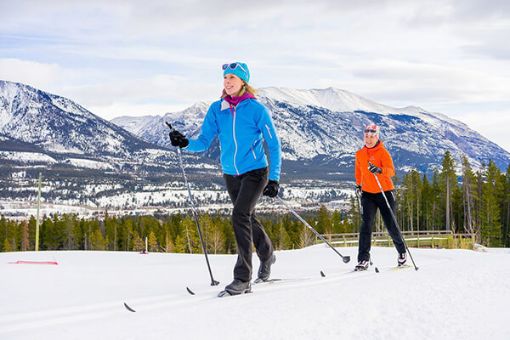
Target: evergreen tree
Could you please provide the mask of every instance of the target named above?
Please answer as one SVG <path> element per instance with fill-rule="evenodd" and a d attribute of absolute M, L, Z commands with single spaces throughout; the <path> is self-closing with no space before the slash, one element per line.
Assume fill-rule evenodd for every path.
<path fill-rule="evenodd" d="M 76 244 L 80 240 L 76 240 L 73 232 L 75 228 L 75 226 L 79 224 L 78 219 L 76 214 L 64 214 L 62 217 L 63 231 L 64 229 L 65 235 L 63 249 L 72 250 L 76 249 Z"/>
<path fill-rule="evenodd" d="M 357 197 L 353 196 L 351 196 L 350 201 L 350 206 L 351 208 L 348 213 L 347 216 L 352 226 L 352 228 L 351 232 L 355 233 L 359 231 L 361 224 L 362 219 L 361 212 L 361 207 Z"/>
<path fill-rule="evenodd" d="M 166 234 L 165 243 L 165 250 L 167 253 L 171 253 L 176 252 L 175 247 L 175 245 L 172 239 L 169 234 Z"/>
<path fill-rule="evenodd" d="M 7 231 L 6 220 L 4 216 L 2 215 L 0 218 L 0 251 L 7 251 L 5 248 L 5 241 L 7 238 Z"/>
<path fill-rule="evenodd" d="M 431 214 L 432 218 L 432 226 L 433 230 L 437 230 L 441 229 L 444 230 L 444 207 L 441 203 L 441 192 L 440 175 L 438 171 L 434 169 L 432 180 L 432 196 L 431 194 L 432 202 L 432 210 Z"/>
<path fill-rule="evenodd" d="M 482 193 L 483 191 L 483 213 L 481 229 L 482 239 L 483 243 L 489 246 L 496 247 L 501 245 L 502 228 L 500 218 L 500 203 L 498 199 L 498 192 L 503 192 L 502 183 L 500 178 L 501 174 L 495 163 L 491 160 L 488 165 L 486 172 L 486 181 L 483 186 Z"/>
<path fill-rule="evenodd" d="M 21 224 L 21 230 L 22 234 L 21 239 L 21 251 L 26 251 L 30 249 L 29 230 L 28 222 L 26 221 L 22 221 Z"/>
<path fill-rule="evenodd" d="M 3 242 L 3 250 L 4 252 L 8 252 L 15 251 L 14 246 L 13 248 L 12 243 L 10 239 L 5 238 Z"/>
<path fill-rule="evenodd" d="M 104 225 L 106 238 L 108 239 L 107 245 L 107 249 L 110 250 L 116 251 L 118 249 L 119 237 L 119 225 L 118 221 L 116 217 L 109 217 L 106 211 L 105 216 Z"/>
<path fill-rule="evenodd" d="M 403 184 L 400 190 L 398 190 L 398 201 L 400 202 L 399 206 L 402 208 L 397 212 L 397 216 L 401 217 L 400 225 L 403 232 L 407 229 L 412 230 L 414 225 L 414 213 L 416 200 L 413 179 L 411 172 L 408 172 L 403 178 Z M 408 228 L 405 228 L 407 224 Z"/>
<path fill-rule="evenodd" d="M 32 215 L 31 215 L 28 222 L 29 236 L 29 250 L 35 250 L 35 242 L 36 224 L 36 220 L 34 216 Z"/>
<path fill-rule="evenodd" d="M 98 228 L 94 228 L 90 236 L 90 249 L 93 250 L 105 250 L 106 248 L 106 243 L 102 233 L 98 225 Z"/>
<path fill-rule="evenodd" d="M 463 155 L 462 164 L 463 171 L 462 176 L 462 189 L 463 199 L 462 197 L 463 204 L 462 208 L 464 217 L 463 222 L 463 228 L 465 232 L 472 234 L 473 239 L 479 242 L 478 238 L 479 232 L 479 226 L 475 222 L 473 216 L 475 204 L 474 203 L 477 196 L 476 193 L 476 178 L 474 173 L 471 168 L 471 166 L 467 157 Z"/>
<path fill-rule="evenodd" d="M 421 203 L 421 217 L 423 229 L 428 230 L 432 229 L 433 223 L 432 213 L 433 209 L 434 195 L 433 190 L 426 175 L 423 175 L 422 180 L 422 187 L 421 194 L 422 198 Z"/>
<path fill-rule="evenodd" d="M 175 245 L 175 252 L 178 253 L 188 253 L 189 251 L 187 242 L 185 236 L 179 234 L 176 238 Z"/>
<path fill-rule="evenodd" d="M 133 236 L 133 246 L 132 250 L 140 252 L 145 250 L 145 243 L 139 235 L 138 233 L 134 233 Z"/>
<path fill-rule="evenodd" d="M 502 217 L 503 227 L 503 238 L 505 247 L 510 247 L 510 165 L 507 167 L 504 184 L 503 201 Z"/>
<path fill-rule="evenodd" d="M 278 244 L 278 248 L 277 249 L 281 250 L 288 249 L 292 249 L 292 243 L 288 233 L 286 229 L 283 224 L 284 223 L 280 223 L 279 226 Z"/>
<path fill-rule="evenodd" d="M 474 200 L 475 212 L 474 217 L 475 223 L 478 227 L 479 226 L 481 232 L 481 227 L 483 218 L 482 213 L 484 208 L 483 207 L 483 190 L 484 180 L 482 171 L 479 170 L 476 175 L 476 197 Z M 480 243 L 481 241 L 481 234 L 480 236 Z"/>
<path fill-rule="evenodd" d="M 17 251 L 18 249 L 18 243 L 16 238 L 16 234 L 17 226 L 15 222 L 9 220 L 5 220 L 4 223 L 4 232 L 3 251 L 8 252 Z"/>
<path fill-rule="evenodd" d="M 343 230 L 344 224 L 343 226 L 342 220 L 341 211 L 337 210 L 334 210 L 334 211 L 331 218 L 332 224 L 332 232 L 335 234 L 344 233 L 345 231 Z"/>
<path fill-rule="evenodd" d="M 455 163 L 451 154 L 449 151 L 446 151 L 442 163 L 442 169 L 440 177 L 441 183 L 441 190 L 442 204 L 444 208 L 443 211 L 445 230 L 453 230 L 452 223 L 453 216 L 452 211 L 453 207 L 453 203 L 452 199 L 454 191 L 457 186 L 457 177 L 455 173 Z"/>
<path fill-rule="evenodd" d="M 221 219 L 217 215 L 214 219 L 209 215 L 202 215 L 201 218 L 201 225 L 203 228 L 204 237 L 206 241 L 207 247 L 208 252 L 215 254 L 223 252 L 225 247 L 225 237 L 221 223 Z"/>
<path fill-rule="evenodd" d="M 321 234 L 331 234 L 333 228 L 332 227 L 332 222 L 330 213 L 326 206 L 321 204 L 318 212 L 316 230 Z"/>
<path fill-rule="evenodd" d="M 159 247 L 156 236 L 154 230 L 151 230 L 148 237 L 148 247 L 149 252 L 158 252 L 159 248 Z"/>

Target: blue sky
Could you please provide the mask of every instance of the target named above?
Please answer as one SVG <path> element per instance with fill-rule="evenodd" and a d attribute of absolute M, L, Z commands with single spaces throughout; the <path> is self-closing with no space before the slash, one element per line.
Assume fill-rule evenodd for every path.
<path fill-rule="evenodd" d="M 210 101 L 218 97 L 222 85 L 221 64 L 236 60 L 247 61 L 252 73 L 252 83 L 255 87 L 280 86 L 295 88 L 341 88 L 381 103 L 398 107 L 413 105 L 441 113 L 462 121 L 509 151 L 510 97 L 510 2 L 469 0 L 419 1 L 374 0 L 362 1 L 258 1 L 254 2 L 210 1 L 138 1 L 133 0 L 89 1 L 58 0 L 50 1 L 18 1 L 0 1 L 0 79 L 24 83 L 74 100 L 101 117 L 108 119 L 122 115 L 160 114 L 185 108 L 198 101 Z"/>

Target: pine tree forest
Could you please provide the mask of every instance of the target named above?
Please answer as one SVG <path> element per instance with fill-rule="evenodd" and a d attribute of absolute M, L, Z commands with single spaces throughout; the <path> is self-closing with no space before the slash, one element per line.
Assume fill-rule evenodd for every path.
<path fill-rule="evenodd" d="M 478 171 L 474 171 L 465 157 L 460 164 L 456 164 L 450 153 L 445 152 L 441 169 L 437 169 L 430 178 L 414 170 L 407 173 L 400 179 L 395 178 L 397 201 L 397 219 L 403 231 L 448 230 L 454 233 L 471 234 L 478 244 L 493 247 L 510 246 L 510 165 L 503 174 L 492 161 Z M 102 218 L 84 219 L 72 214 L 43 216 L 40 226 L 39 250 L 83 250 L 144 251 L 146 237 L 149 252 L 201 253 L 202 251 L 195 223 L 191 215 L 149 216 L 127 216 L 123 217 L 109 216 L 107 212 Z M 294 249 L 313 244 L 316 236 L 289 214 L 281 213 L 258 215 L 276 249 Z M 350 200 L 350 208 L 346 211 L 330 211 L 323 205 L 316 212 L 299 212 L 321 234 L 357 233 L 361 221 L 357 199 L 353 195 Z M 200 222 L 208 252 L 212 254 L 236 254 L 236 245 L 230 216 L 201 213 Z M 33 216 L 27 221 L 9 220 L 2 216 L 0 220 L 0 252 L 34 250 L 36 221 Z M 458 176 L 458 169 L 462 169 Z"/>

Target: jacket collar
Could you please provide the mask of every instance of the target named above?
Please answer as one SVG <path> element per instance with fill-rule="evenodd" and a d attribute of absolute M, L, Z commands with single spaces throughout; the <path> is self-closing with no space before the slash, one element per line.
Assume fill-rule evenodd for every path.
<path fill-rule="evenodd" d="M 230 104 L 230 103 L 223 99 L 221 101 L 220 111 L 227 110 L 231 108 L 231 106 L 236 108 L 241 106 L 242 105 L 243 105 L 248 102 L 246 101 L 241 102 L 236 106 L 234 106 Z"/>
<path fill-rule="evenodd" d="M 382 147 L 383 147 L 383 142 L 380 140 L 378 140 L 375 146 L 374 144 L 374 147 L 370 148 L 365 145 L 364 144 L 364 148 L 368 151 L 374 151 Z"/>

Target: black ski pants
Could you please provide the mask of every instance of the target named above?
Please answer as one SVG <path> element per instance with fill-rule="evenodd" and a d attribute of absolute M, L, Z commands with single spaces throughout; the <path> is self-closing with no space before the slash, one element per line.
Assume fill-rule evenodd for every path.
<path fill-rule="evenodd" d="M 251 280 L 252 276 L 252 243 L 254 244 L 259 258 L 262 262 L 267 260 L 273 255 L 273 247 L 270 239 L 255 214 L 255 206 L 263 191 L 268 181 L 268 168 L 263 168 L 250 171 L 244 174 L 235 176 L 224 174 L 227 188 L 230 197 L 233 204 L 232 222 L 237 245 L 238 258 L 234 270 L 234 278 L 246 282 Z"/>
<path fill-rule="evenodd" d="M 379 209 L 386 228 L 396 248 L 399 253 L 405 253 L 406 251 L 401 235 L 396 225 L 386 202 L 381 193 L 374 193 L 362 192 L 361 198 L 362 214 L 362 222 L 359 235 L 359 242 L 358 261 L 366 260 L 367 262 L 370 258 L 372 228 L 377 210 Z M 395 213 L 395 200 L 393 191 L 386 191 L 384 192 L 393 212 Z"/>

